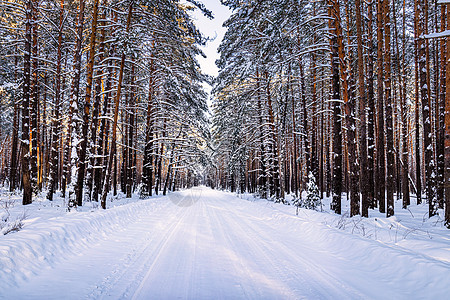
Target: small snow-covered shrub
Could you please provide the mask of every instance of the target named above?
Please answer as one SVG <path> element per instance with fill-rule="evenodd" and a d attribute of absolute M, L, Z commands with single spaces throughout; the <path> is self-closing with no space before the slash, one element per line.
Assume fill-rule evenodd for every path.
<path fill-rule="evenodd" d="M 16 201 L 10 197 L 4 199 L 0 199 L 0 235 L 6 235 L 12 232 L 16 232 L 22 229 L 24 224 L 23 222 L 26 218 L 26 214 L 24 213 L 18 216 L 14 219 L 11 217 L 10 209 L 14 207 Z"/>
<path fill-rule="evenodd" d="M 302 207 L 315 210 L 317 208 L 321 206 L 321 202 L 319 190 L 317 186 L 315 178 L 312 172 L 309 172 L 308 177 L 307 190 L 307 194 L 306 198 L 302 201 Z"/>
<path fill-rule="evenodd" d="M 25 214 L 18 216 L 15 220 L 11 220 L 11 218 L 8 212 L 1 217 L 0 226 L 0 234 L 2 235 L 6 235 L 10 233 L 20 231 L 23 227 L 24 223 L 23 222 L 26 218 Z"/>

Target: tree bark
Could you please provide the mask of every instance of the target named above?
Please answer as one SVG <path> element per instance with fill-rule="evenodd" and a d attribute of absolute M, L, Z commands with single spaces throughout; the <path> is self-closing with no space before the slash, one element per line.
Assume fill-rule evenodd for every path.
<path fill-rule="evenodd" d="M 106 210 L 106 205 L 107 195 L 109 191 L 109 182 L 111 177 L 112 165 L 113 161 L 115 157 L 114 153 L 115 153 L 117 134 L 118 114 L 119 110 L 123 77 L 125 61 L 125 53 L 126 45 L 124 45 L 124 49 L 122 51 L 118 82 L 117 87 L 114 104 L 115 105 L 114 112 L 114 117 L 112 131 L 111 145 L 108 160 L 108 164 L 104 181 L 101 200 L 101 207 Z M 127 35 L 129 33 L 131 22 L 134 0 L 131 0 L 127 16 L 126 31 Z"/>
<path fill-rule="evenodd" d="M 342 130 L 341 107 L 340 88 L 339 67 L 340 63 L 338 42 L 339 38 L 342 39 L 340 27 L 340 13 L 339 0 L 330 0 L 329 11 L 330 19 L 329 28 L 334 28 L 331 32 L 332 36 L 330 40 L 331 52 L 332 86 L 333 118 L 333 150 L 332 148 L 333 164 L 332 195 L 333 197 L 331 207 L 337 214 L 341 214 L 342 175 L 342 138 L 341 134 Z"/>
<path fill-rule="evenodd" d="M 23 196 L 22 204 L 27 205 L 32 203 L 32 188 L 30 174 L 30 120 L 29 115 L 30 95 L 31 73 L 31 47 L 32 39 L 31 35 L 32 9 L 32 0 L 28 0 L 26 3 L 25 37 L 24 45 L 23 68 L 23 88 L 22 111 L 22 122 L 21 145 L 21 156 L 22 174 Z"/>
<path fill-rule="evenodd" d="M 64 155 L 63 166 L 62 189 L 64 196 L 66 193 L 66 188 L 68 184 L 72 184 L 72 185 L 69 189 L 69 203 L 74 203 L 75 200 L 72 197 L 74 192 L 71 172 L 72 174 L 72 168 L 75 168 L 74 164 L 76 159 L 72 157 L 76 152 L 77 145 L 73 145 L 74 140 L 78 143 L 78 104 L 81 70 L 81 51 L 83 35 L 84 21 L 84 16 L 85 0 L 80 0 L 77 22 L 76 28 L 77 30 L 77 38 L 74 52 L 73 73 L 74 73 L 71 86 L 70 103 L 68 123 L 67 134 L 67 138 Z"/>
<path fill-rule="evenodd" d="M 264 131 L 263 126 L 264 122 L 261 102 L 260 87 L 260 78 L 258 68 L 256 71 L 257 101 L 257 106 L 259 117 L 258 116 L 259 124 L 259 128 L 260 156 L 261 170 L 261 174 L 259 174 L 259 186 L 261 190 L 261 194 L 262 198 L 267 198 L 267 178 L 266 157 L 266 153 L 264 142 Z"/>
<path fill-rule="evenodd" d="M 134 159 L 133 140 L 135 124 L 135 110 L 136 112 L 135 103 L 134 85 L 135 83 L 135 68 L 133 63 L 131 70 L 131 88 L 129 106 L 128 110 L 130 111 L 129 115 L 128 134 L 128 162 L 127 166 L 128 170 L 127 169 L 126 196 L 127 198 L 131 198 L 132 194 L 133 180 L 133 171 L 136 167 L 134 164 Z"/>
<path fill-rule="evenodd" d="M 450 64 L 447 60 L 446 67 L 446 79 L 445 77 L 446 85 L 445 108 L 445 173 L 444 177 L 445 183 L 445 223 L 448 228 L 450 228 Z M 446 42 L 447 52 L 450 48 L 450 37 L 446 37 Z M 450 28 L 450 17 L 447 16 L 447 28 Z M 450 5 L 447 3 L 447 14 L 450 12 Z M 447 56 L 448 59 L 448 53 Z"/>
<path fill-rule="evenodd" d="M 20 108 L 19 101 L 14 92 L 14 112 L 12 133 L 11 146 L 10 172 L 9 173 L 10 186 L 9 189 L 11 193 L 16 189 L 17 185 L 17 179 L 16 181 L 17 175 L 18 152 L 19 134 L 19 130 Z M 18 57 L 16 56 L 14 60 L 14 65 L 15 69 L 14 74 L 14 82 L 16 83 L 18 82 L 17 73 Z"/>
<path fill-rule="evenodd" d="M 424 161 L 426 162 L 425 171 L 425 185 L 426 199 L 429 205 L 429 215 L 430 217 L 437 214 L 437 209 L 434 186 L 435 182 L 433 151 L 432 141 L 430 108 L 431 106 L 429 94 L 429 85 L 428 78 L 429 68 L 428 59 L 426 51 L 426 44 L 424 36 L 427 32 L 426 7 L 424 0 L 419 0 L 418 8 L 419 12 L 418 34 L 419 38 L 418 43 L 418 52 L 420 83 L 420 94 L 422 105 L 423 140 L 424 152 Z"/>
<path fill-rule="evenodd" d="M 361 10 L 362 9 L 360 0 L 356 0 L 355 4 L 356 14 L 357 43 L 358 64 L 359 104 L 360 127 L 359 138 L 360 160 L 361 160 L 360 167 L 360 189 L 362 198 L 361 199 L 361 213 L 363 217 L 368 217 L 368 209 L 369 205 L 368 201 L 367 178 L 368 171 L 367 164 L 367 147 L 366 124 L 366 102 L 364 68 L 363 46 L 362 37 Z"/>
<path fill-rule="evenodd" d="M 367 71 L 367 93 L 368 109 L 367 114 L 368 118 L 367 127 L 367 131 L 368 135 L 367 140 L 368 157 L 367 162 L 367 176 L 368 202 L 369 207 L 373 209 L 377 206 L 375 187 L 375 171 L 376 173 L 375 164 L 375 113 L 376 115 L 374 96 L 374 63 L 373 26 L 373 0 L 368 5 L 368 48 Z M 363 172 L 361 175 L 364 176 Z"/>
<path fill-rule="evenodd" d="M 346 121 L 347 129 L 347 155 L 348 159 L 350 206 L 350 216 L 360 215 L 360 199 L 358 186 L 359 180 L 359 172 L 356 130 L 355 113 L 355 101 L 356 97 L 355 92 L 355 79 L 352 71 L 353 59 L 353 53 L 350 48 L 347 55 L 346 72 L 348 74 L 349 88 L 347 102 L 345 102 Z M 351 34 L 350 22 L 351 18 L 351 12 L 348 1 L 346 4 L 347 42 L 350 46 L 351 42 L 350 36 Z"/>
<path fill-rule="evenodd" d="M 90 120 L 90 111 L 92 88 L 94 63 L 96 39 L 98 15 L 99 0 L 95 0 L 93 9 L 92 24 L 90 40 L 89 53 L 89 57 L 87 67 L 87 72 L 86 93 L 85 98 L 83 119 L 80 146 L 78 166 L 77 180 L 76 187 L 76 201 L 78 206 L 81 206 L 83 202 L 83 192 L 84 182 L 86 167 L 86 157 L 88 137 L 88 131 Z"/>
<path fill-rule="evenodd" d="M 390 0 L 384 0 L 384 23 L 385 31 L 384 29 L 385 36 L 384 43 L 385 41 L 384 50 L 384 88 L 386 107 L 386 143 L 387 167 L 386 165 L 387 173 L 386 191 L 387 196 L 386 201 L 386 216 L 389 217 L 394 215 L 394 199 L 395 179 L 394 175 L 395 169 L 394 142 L 393 107 L 393 102 L 391 92 L 391 50 L 390 27 Z"/>
<path fill-rule="evenodd" d="M 377 5 L 377 104 L 378 108 L 377 117 L 378 121 L 377 144 L 377 171 L 375 176 L 377 191 L 377 201 L 379 205 L 379 210 L 381 213 L 385 213 L 385 171 L 385 126 L 384 102 L 383 79 L 383 38 L 384 34 L 383 13 L 383 0 L 378 0 Z"/>
<path fill-rule="evenodd" d="M 153 180 L 153 153 L 152 155 L 153 147 L 153 100 L 155 87 L 154 68 L 154 62 L 153 57 L 150 61 L 150 73 L 148 94 L 147 115 L 146 127 L 145 148 L 144 152 L 143 173 L 143 184 L 141 196 L 144 198 L 148 196 L 152 196 Z"/>
<path fill-rule="evenodd" d="M 64 0 L 61 0 L 60 4 L 59 27 L 58 40 L 57 59 L 56 63 L 55 86 L 55 101 L 53 117 L 52 124 L 52 134 L 51 165 L 49 185 L 49 190 L 47 195 L 47 199 L 51 201 L 53 200 L 53 194 L 54 194 L 57 181 L 58 173 L 58 149 L 59 141 L 58 136 L 60 132 L 60 113 L 61 83 L 61 69 L 62 47 L 62 42 L 64 14 Z"/>
<path fill-rule="evenodd" d="M 409 175 L 409 153 L 408 134 L 409 130 L 408 121 L 408 108 L 406 96 L 407 91 L 406 68 L 405 60 L 406 56 L 406 0 L 403 0 L 403 11 L 402 20 L 403 36 L 402 59 L 402 88 L 402 101 L 401 105 L 402 123 L 402 163 L 403 161 L 402 170 L 402 184 L 403 204 L 403 208 L 407 208 L 410 203 Z"/>
<path fill-rule="evenodd" d="M 39 1 L 32 0 L 32 54 L 31 63 L 32 61 L 31 69 L 32 77 L 31 75 L 30 117 L 30 121 L 31 129 L 30 127 L 31 139 L 31 153 L 30 160 L 31 178 L 32 190 L 36 195 L 38 191 L 38 136 L 39 128 L 38 130 L 39 98 L 38 65 L 38 25 L 37 18 Z"/>
<path fill-rule="evenodd" d="M 436 118 L 436 153 L 437 165 L 436 192 L 436 197 L 439 202 L 439 208 L 444 209 L 445 191 L 445 183 L 444 179 L 445 167 L 445 149 L 444 145 L 445 125 L 445 112 L 446 76 L 446 43 L 445 39 L 440 39 L 440 71 L 439 78 L 440 76 L 439 96 L 436 94 L 436 105 L 437 109 Z M 445 32 L 446 26 L 446 6 L 441 4 L 441 19 L 440 23 L 441 27 L 440 30 Z"/>

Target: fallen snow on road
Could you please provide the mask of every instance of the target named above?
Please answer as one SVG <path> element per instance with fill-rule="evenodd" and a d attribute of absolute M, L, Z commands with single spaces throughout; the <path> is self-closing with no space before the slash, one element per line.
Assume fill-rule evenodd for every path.
<path fill-rule="evenodd" d="M 110 208 L 104 211 L 89 203 L 75 211 L 67 212 L 61 197 L 52 202 L 41 199 L 26 207 L 20 205 L 19 195 L 1 196 L 1 219 L 10 221 L 25 216 L 20 229 L 0 236 L 0 299 L 59 299 L 63 296 L 68 299 L 314 299 L 443 299 L 450 295 L 450 231 L 443 226 L 438 216 L 428 220 L 424 214 L 428 208 L 424 205 L 412 205 L 409 211 L 396 207 L 396 216 L 387 219 L 380 213 L 370 210 L 370 218 L 338 216 L 326 210 L 322 212 L 300 209 L 297 217 L 295 207 L 257 199 L 249 195 L 238 195 L 200 187 L 144 200 L 117 197 L 108 204 Z"/>

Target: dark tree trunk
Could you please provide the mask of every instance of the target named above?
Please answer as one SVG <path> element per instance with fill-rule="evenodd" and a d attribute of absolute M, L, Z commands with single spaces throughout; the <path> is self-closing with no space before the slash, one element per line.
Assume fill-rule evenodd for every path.
<path fill-rule="evenodd" d="M 117 165 L 117 155 L 115 155 L 116 142 L 117 136 L 117 132 L 118 116 L 120 103 L 121 93 L 125 63 L 125 53 L 126 45 L 124 45 L 124 49 L 122 51 L 120 66 L 119 71 L 119 76 L 117 85 L 117 89 L 115 97 L 112 133 L 111 144 L 108 159 L 108 164 L 106 170 L 105 179 L 103 185 L 101 200 L 101 207 L 106 210 L 106 205 L 107 195 L 109 191 L 109 184 L 111 177 L 112 168 L 113 160 L 115 163 L 115 169 Z M 126 31 L 128 33 L 130 29 L 134 0 L 132 0 L 129 5 L 129 8 L 127 16 Z M 116 184 L 113 179 L 113 181 L 113 186 L 115 190 Z M 114 171 L 115 175 L 118 172 Z"/>
<path fill-rule="evenodd" d="M 319 180 L 320 198 L 323 199 L 324 189 L 324 146 L 325 148 L 324 141 L 324 109 L 325 109 L 324 105 L 325 99 L 323 94 L 323 90 L 322 88 L 322 93 L 321 98 L 322 96 L 322 100 L 321 111 L 322 109 L 321 118 L 321 123 L 320 128 L 321 126 L 320 133 L 320 161 Z"/>
<path fill-rule="evenodd" d="M 384 24 L 385 28 L 384 33 L 385 33 L 384 66 L 384 72 L 385 76 L 384 80 L 386 109 L 386 142 L 387 147 L 386 151 L 387 157 L 387 167 L 386 165 L 387 173 L 387 197 L 386 199 L 387 203 L 386 216 L 389 217 L 394 215 L 394 197 L 393 197 L 395 186 L 395 180 L 394 176 L 395 168 L 394 139 L 393 116 L 393 102 L 391 92 L 391 55 L 390 48 L 391 50 L 390 37 L 390 0 L 384 0 Z"/>
<path fill-rule="evenodd" d="M 64 18 L 64 0 L 61 0 L 60 8 L 59 23 L 58 45 L 56 66 L 55 83 L 55 103 L 53 111 L 52 130 L 51 168 L 50 172 L 49 189 L 47 196 L 48 200 L 52 201 L 55 190 L 58 177 L 58 150 L 59 140 L 58 136 L 60 132 L 60 111 L 61 85 L 61 69 L 62 47 L 63 24 Z"/>
<path fill-rule="evenodd" d="M 405 62 L 406 56 L 406 6 L 405 0 L 403 3 L 402 26 L 402 33 L 403 37 L 402 46 L 402 75 L 401 79 L 402 87 L 401 85 L 402 93 L 401 105 L 402 125 L 402 167 L 402 184 L 403 204 L 403 208 L 407 208 L 410 203 L 409 175 L 409 143 L 408 134 L 409 130 L 408 125 L 408 108 L 406 98 L 407 89 L 406 70 L 406 66 Z"/>
<path fill-rule="evenodd" d="M 37 20 L 38 6 L 39 5 L 37 1 L 32 1 L 32 60 L 31 70 L 32 74 L 31 79 L 30 111 L 31 153 L 30 161 L 31 177 L 31 181 L 32 189 L 35 194 L 38 192 L 38 131 L 39 133 L 38 124 L 38 117 L 39 111 L 38 107 L 39 99 L 38 65 L 38 24 Z"/>
<path fill-rule="evenodd" d="M 427 44 L 422 36 L 427 33 L 426 6 L 423 0 L 419 0 L 418 8 L 419 12 L 418 34 L 419 38 L 418 43 L 418 53 L 420 88 L 420 94 L 422 105 L 423 140 L 424 154 L 424 161 L 426 162 L 425 171 L 425 185 L 426 199 L 429 205 L 429 215 L 430 217 L 437 214 L 437 209 L 434 186 L 435 180 L 433 152 L 431 126 L 431 120 L 430 109 L 431 105 L 429 95 L 429 89 L 428 74 L 429 70 L 428 65 L 428 58 L 426 54 L 426 50 Z"/>
<path fill-rule="evenodd" d="M 445 171 L 444 175 L 445 187 L 445 223 L 448 228 L 450 228 L 450 63 L 447 62 L 446 67 L 446 75 L 445 79 L 446 83 L 445 109 Z M 446 37 L 446 42 L 447 52 L 450 48 L 450 37 Z M 447 28 L 450 28 L 450 17 L 447 16 Z M 447 5 L 447 14 L 450 12 L 450 5 Z"/>
<path fill-rule="evenodd" d="M 135 168 L 133 157 L 134 159 L 134 150 L 133 139 L 135 124 L 135 97 L 134 93 L 135 75 L 135 69 L 133 63 L 131 70 L 131 90 L 129 102 L 129 108 L 130 113 L 129 114 L 128 139 L 127 143 L 128 143 L 128 159 L 127 169 L 126 188 L 126 197 L 130 199 L 132 195 L 133 179 L 133 171 Z"/>
<path fill-rule="evenodd" d="M 383 17 L 383 4 L 382 0 L 378 0 L 377 5 L 377 78 L 377 97 L 378 115 L 377 150 L 377 173 L 376 177 L 377 195 L 377 201 L 379 205 L 379 210 L 381 213 L 385 213 L 385 162 L 385 128 L 384 123 L 385 119 L 384 108 L 383 74 L 383 35 L 384 30 Z"/>
<path fill-rule="evenodd" d="M 360 199 L 358 182 L 359 184 L 359 169 L 358 158 L 355 114 L 356 108 L 355 101 L 356 97 L 355 92 L 355 82 L 354 73 L 352 72 L 353 66 L 353 53 L 351 49 L 349 49 L 347 57 L 348 57 L 346 66 L 347 68 L 347 73 L 349 77 L 349 89 L 347 101 L 345 104 L 346 115 L 347 135 L 348 163 L 349 161 L 349 176 L 350 212 L 350 216 L 360 215 Z M 351 31 L 350 25 L 351 13 L 348 1 L 346 4 L 347 26 L 347 36 L 348 44 L 352 44 L 350 37 Z"/>
<path fill-rule="evenodd" d="M 361 213 L 363 217 L 368 217 L 368 210 L 369 204 L 368 200 L 367 177 L 368 173 L 367 162 L 367 147 L 366 124 L 366 101 L 365 88 L 364 65 L 363 50 L 362 35 L 361 12 L 361 0 L 356 0 L 355 4 L 356 14 L 357 43 L 358 64 L 359 104 L 360 127 L 359 140 L 360 158 L 361 162 L 360 167 L 360 180 L 361 200 L 362 208 Z"/>
<path fill-rule="evenodd" d="M 264 124 L 260 92 L 260 79 L 258 70 L 256 71 L 257 99 L 257 106 L 259 115 L 259 119 L 260 151 L 261 174 L 259 174 L 259 186 L 261 190 L 261 195 L 263 198 L 267 198 L 267 175 L 265 146 L 264 143 L 264 135 L 263 124 Z"/>
<path fill-rule="evenodd" d="M 30 153 L 29 149 L 30 131 L 30 120 L 29 115 L 30 95 L 31 73 L 31 46 L 32 40 L 31 33 L 32 11 L 32 0 L 28 0 L 26 3 L 25 37 L 24 45 L 23 80 L 22 118 L 21 148 L 22 181 L 23 189 L 23 197 L 22 204 L 27 205 L 32 203 L 32 188 L 30 174 Z"/>
<path fill-rule="evenodd" d="M 421 161 L 420 138 L 420 132 L 419 109 L 420 105 L 419 92 L 419 74 L 418 51 L 418 31 L 419 13 L 418 4 L 419 0 L 414 0 L 415 10 L 414 24 L 415 28 L 415 41 L 414 39 L 415 47 L 415 56 L 414 54 L 415 62 L 415 158 L 416 166 L 415 170 L 416 184 L 416 190 L 417 204 L 422 203 L 422 189 L 421 166 Z"/>
<path fill-rule="evenodd" d="M 440 209 L 444 208 L 445 192 L 445 183 L 444 179 L 445 169 L 444 137 L 445 133 L 445 108 L 446 86 L 446 47 L 446 43 L 445 39 L 441 39 L 440 42 L 441 55 L 440 60 L 440 94 L 436 104 L 438 108 L 438 112 L 436 117 L 437 121 L 436 132 L 436 147 L 437 169 L 437 180 L 436 184 L 437 188 L 437 193 L 436 193 Z M 441 4 L 441 31 L 446 30 L 446 6 Z"/>
<path fill-rule="evenodd" d="M 376 115 L 374 96 L 374 56 L 373 33 L 373 11 L 372 2 L 369 2 L 368 7 L 368 49 L 367 72 L 367 93 L 368 107 L 367 116 L 368 114 L 367 131 L 368 135 L 367 140 L 368 147 L 367 168 L 367 185 L 368 195 L 367 193 L 369 207 L 373 209 L 377 206 L 376 195 L 374 183 L 375 178 L 374 173 L 375 175 L 375 113 Z"/>
<path fill-rule="evenodd" d="M 154 164 L 157 165 L 157 168 L 156 180 L 155 187 L 155 194 L 159 195 L 158 194 L 161 189 L 162 177 L 162 163 L 164 152 L 164 144 L 165 140 L 164 139 L 166 136 L 166 128 L 167 124 L 165 118 L 162 118 L 163 126 L 162 135 L 162 139 L 160 143 L 159 151 L 159 155 L 157 157 L 157 163 Z"/>
<path fill-rule="evenodd" d="M 72 145 L 73 135 L 77 133 L 78 128 L 78 107 L 77 105 L 79 96 L 81 69 L 81 51 L 83 35 L 84 21 L 84 16 L 85 0 L 80 0 L 76 29 L 77 31 L 77 38 L 74 52 L 73 71 L 74 74 L 71 86 L 70 103 L 66 144 L 64 153 L 62 187 L 63 195 L 66 195 L 66 187 L 72 180 L 71 176 L 72 162 L 71 152 L 76 145 Z M 73 191 L 69 191 L 69 203 L 73 202 L 72 195 Z"/>
<path fill-rule="evenodd" d="M 338 41 L 339 35 L 342 40 L 339 21 L 340 21 L 340 9 L 338 0 L 332 0 L 330 3 L 330 22 L 329 27 L 335 29 L 331 31 L 332 37 L 330 40 L 331 52 L 332 85 L 333 117 L 333 148 L 332 152 L 333 160 L 333 168 L 332 191 L 333 197 L 331 207 L 337 214 L 341 214 L 342 175 L 342 138 L 341 134 L 342 130 L 340 86 L 339 68 L 340 62 Z"/>
<path fill-rule="evenodd" d="M 266 71 L 266 76 L 267 84 L 266 88 L 267 98 L 268 111 L 269 115 L 269 121 L 271 133 L 271 144 L 270 142 L 272 153 L 271 152 L 272 158 L 271 171 L 272 184 L 271 193 L 276 196 L 277 202 L 280 198 L 280 176 L 278 154 L 278 150 L 277 144 L 278 146 L 277 136 L 275 127 L 275 123 L 272 104 L 272 99 L 270 91 L 270 79 Z"/>
<path fill-rule="evenodd" d="M 153 59 L 150 62 L 150 73 L 148 97 L 147 112 L 146 130 L 145 147 L 144 153 L 143 172 L 143 178 L 142 176 L 143 184 L 141 196 L 142 197 L 152 196 L 153 179 L 153 153 L 152 155 L 153 147 L 153 107 L 154 85 L 154 74 Z"/>
<path fill-rule="evenodd" d="M 14 109 L 13 126 L 12 130 L 11 149 L 10 170 L 9 174 L 10 186 L 10 192 L 12 192 L 16 189 L 17 185 L 16 175 L 17 175 L 18 152 L 19 134 L 20 107 L 19 102 L 15 94 L 14 95 Z M 18 56 L 16 56 L 14 60 L 15 71 L 14 72 L 14 81 L 16 84 L 18 80 L 17 75 Z"/>
<path fill-rule="evenodd" d="M 98 13 L 99 0 L 95 0 L 94 2 L 91 33 L 90 40 L 89 52 L 89 56 L 87 66 L 86 99 L 85 97 L 81 140 L 80 145 L 77 179 L 76 188 L 76 201 L 78 206 L 81 206 L 83 202 L 83 193 L 84 181 L 86 169 L 86 158 L 88 138 L 88 130 L 90 122 L 90 108 L 91 104 L 93 75 L 95 51 L 97 27 Z"/>
<path fill-rule="evenodd" d="M 311 154 L 309 144 L 308 116 L 307 107 L 306 92 L 305 79 L 303 65 L 303 61 L 300 59 L 299 65 L 300 69 L 300 77 L 301 93 L 301 97 L 303 116 L 303 141 L 306 160 L 306 178 L 311 170 Z M 306 180 L 302 180 L 303 183 Z"/>
<path fill-rule="evenodd" d="M 97 143 L 96 144 L 95 152 L 97 156 L 94 160 L 94 167 L 92 177 L 93 183 L 91 200 L 98 202 L 98 197 L 101 192 L 101 188 L 102 176 L 104 168 L 104 157 L 107 152 L 105 145 L 106 129 L 107 121 L 106 117 L 108 113 L 111 83 L 110 77 L 111 75 L 111 68 L 107 68 L 110 76 L 104 76 L 106 72 L 100 67 L 97 72 L 97 76 L 95 86 L 95 91 L 96 97 L 95 101 L 99 103 L 99 111 L 101 102 L 102 84 L 105 79 L 106 81 L 106 87 L 103 93 L 103 108 L 102 117 L 100 124 L 100 129 Z M 105 20 L 106 18 L 105 7 L 107 7 L 107 0 L 104 0 L 102 4 L 103 8 L 101 12 L 99 23 L 100 27 L 99 60 L 101 65 L 105 57 L 105 52 L 107 51 L 105 43 L 106 34 L 105 27 Z M 95 124 L 95 119 L 92 123 Z M 95 104 L 94 109 L 95 111 Z M 98 127 L 98 120 L 97 125 Z"/>

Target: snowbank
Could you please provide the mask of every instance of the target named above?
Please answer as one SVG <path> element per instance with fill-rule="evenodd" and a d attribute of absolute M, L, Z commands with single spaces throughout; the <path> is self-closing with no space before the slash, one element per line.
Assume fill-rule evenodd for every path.
<path fill-rule="evenodd" d="M 3 207 L 3 216 L 10 215 L 11 219 L 18 218 L 22 215 L 27 216 L 23 223 L 23 228 L 19 231 L 0 236 L 0 292 L 3 288 L 17 284 L 36 273 L 41 269 L 51 267 L 65 257 L 82 253 L 85 248 L 111 233 L 122 230 L 148 212 L 164 208 L 164 202 L 161 198 L 137 201 L 136 195 L 129 204 L 123 205 L 128 200 L 124 199 L 109 204 L 111 208 L 106 210 L 98 209 L 96 204 L 88 203 L 77 211 L 67 212 L 63 200 L 59 199 L 52 202 L 40 198 L 31 205 L 24 207 L 19 204 L 19 197 L 9 197 L 10 206 L 6 211 Z"/>
<path fill-rule="evenodd" d="M 409 299 L 444 299 L 450 295 L 450 231 L 444 225 L 443 219 L 438 215 L 428 220 L 428 204 L 412 205 L 406 210 L 401 208 L 401 200 L 395 202 L 396 207 L 395 216 L 387 218 L 375 209 L 369 211 L 369 218 L 363 218 L 359 216 L 348 218 L 349 202 L 343 200 L 343 215 L 339 216 L 329 210 L 330 199 L 324 199 L 323 212 L 304 209 L 300 208 L 297 217 L 295 213 L 296 208 L 256 198 L 250 195 L 239 196 L 255 203 L 270 216 L 270 220 L 276 220 L 277 227 L 290 230 L 292 235 L 301 235 L 312 241 L 321 249 L 326 249 L 339 257 L 348 259 L 348 268 L 335 271 L 339 278 L 346 278 L 350 281 L 355 282 L 351 272 L 364 270 L 367 276 L 359 278 L 360 289 L 365 291 L 365 296 L 379 299 L 385 297 L 403 299 L 407 294 Z M 379 278 L 385 283 L 381 286 L 371 282 L 371 278 Z M 441 209 L 440 216 L 444 215 Z"/>
<path fill-rule="evenodd" d="M 259 199 L 249 195 L 240 195 L 203 188 L 172 194 L 171 201 L 163 196 L 140 201 L 136 195 L 133 199 L 114 198 L 107 211 L 99 209 L 95 203 L 88 203 L 77 211 L 67 212 L 62 198 L 52 202 L 40 198 L 31 205 L 23 207 L 18 196 L 12 195 L 0 197 L 3 207 L 0 217 L 14 220 L 25 214 L 21 230 L 0 236 L 0 299 L 4 289 L 14 296 L 14 289 L 44 269 L 57 268 L 62 260 L 78 262 L 77 258 L 95 245 L 99 245 L 119 231 L 128 236 L 133 223 L 149 229 L 145 234 L 150 240 L 142 240 L 142 247 L 149 253 L 142 253 L 121 242 L 118 252 L 130 253 L 135 259 L 134 271 L 124 271 L 128 263 L 117 262 L 117 269 L 126 274 L 136 273 L 129 283 L 133 290 L 143 278 L 167 281 L 174 276 L 185 280 L 185 288 L 199 293 L 206 291 L 190 279 L 198 271 L 202 280 L 227 292 L 238 283 L 258 289 L 259 279 L 278 284 L 290 295 L 323 295 L 343 299 L 351 295 L 356 298 L 385 299 L 445 299 L 450 293 L 450 230 L 445 228 L 439 215 L 428 220 L 426 204 L 410 206 L 408 210 L 401 209 L 401 201 L 396 201 L 395 216 L 387 219 L 376 210 L 370 210 L 368 218 L 348 217 L 349 202 L 343 201 L 343 216 L 337 215 L 329 210 L 329 199 L 324 200 L 322 212 L 303 209 L 296 216 L 296 207 Z M 150 293 L 173 291 L 169 285 L 156 285 Z M 228 258 L 237 270 L 228 273 L 230 266 L 223 264 Z M 218 275 L 213 283 L 202 272 Z M 148 266 L 152 266 L 154 272 L 145 274 Z M 116 276 L 119 283 L 128 276 Z M 304 279 L 303 285 L 291 280 Z M 309 285 L 312 291 L 304 291 L 305 285 Z M 82 272 L 86 266 L 81 264 L 78 272 Z M 141 236 L 139 232 L 134 227 L 134 235 Z M 108 254 L 107 260 L 116 258 Z M 144 265 L 140 257 L 146 257 Z M 183 266 L 188 269 L 180 271 Z"/>

